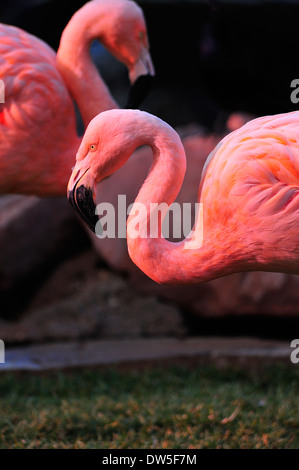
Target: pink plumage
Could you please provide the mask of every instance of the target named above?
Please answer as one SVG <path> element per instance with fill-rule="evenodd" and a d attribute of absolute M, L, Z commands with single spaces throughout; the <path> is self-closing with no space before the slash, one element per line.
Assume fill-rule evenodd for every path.
<path fill-rule="evenodd" d="M 0 103 L 0 193 L 13 193 L 34 194 L 39 196 L 64 195 L 80 140 L 76 132 L 76 121 L 73 100 L 77 101 L 85 126 L 97 113 L 117 106 L 91 60 L 89 52 L 90 45 L 93 39 L 98 39 L 120 60 L 124 62 L 134 80 L 148 68 L 153 72 L 148 46 L 145 21 L 141 9 L 131 0 L 91 0 L 75 13 L 64 30 L 57 54 L 43 41 L 15 27 L 0 24 L 0 75 L 5 87 L 5 103 Z"/>
<path fill-rule="evenodd" d="M 56 179 L 58 190 L 60 190 L 56 170 L 57 158 L 55 154 L 59 153 L 64 170 L 70 171 L 71 154 L 68 156 L 68 149 L 79 145 L 79 140 L 76 134 L 76 124 L 73 103 L 64 81 L 56 66 L 56 54 L 46 43 L 18 28 L 1 24 L 0 29 L 1 40 L 0 45 L 0 74 L 5 86 L 5 103 L 0 104 L 1 117 L 0 134 L 0 185 L 2 193 L 18 192 L 23 193 L 47 194 Z M 66 143 L 65 134 L 70 139 L 70 143 Z"/>
<path fill-rule="evenodd" d="M 138 224 L 148 226 L 152 213 L 151 203 L 167 203 L 169 207 L 178 195 L 184 178 L 186 159 L 184 148 L 176 132 L 163 121 L 145 112 L 128 110 L 110 110 L 99 115 L 90 122 L 78 152 L 77 161 L 67 188 L 73 201 L 88 221 L 92 211 L 90 207 L 88 216 L 85 212 L 84 201 L 76 199 L 77 187 L 84 188 L 89 197 L 87 203 L 92 201 L 90 193 L 98 182 L 123 166 L 137 147 L 147 145 L 151 147 L 153 154 L 153 165 L 136 198 L 127 223 L 127 241 L 129 254 L 134 263 L 149 277 L 158 283 L 173 284 L 194 284 L 236 272 L 261 270 L 294 273 L 299 273 L 299 244 L 297 235 L 299 211 L 299 189 L 298 185 L 299 151 L 298 126 L 299 112 L 264 117 L 252 120 L 239 129 L 226 136 L 216 147 L 208 159 L 203 170 L 199 190 L 198 200 L 203 206 L 202 218 L 198 218 L 195 224 L 192 237 L 174 244 L 162 237 L 161 230 L 157 238 L 132 236 L 129 227 L 135 212 L 134 206 L 138 204 L 146 207 L 146 213 Z M 197 237 L 201 232 L 204 237 Z"/>

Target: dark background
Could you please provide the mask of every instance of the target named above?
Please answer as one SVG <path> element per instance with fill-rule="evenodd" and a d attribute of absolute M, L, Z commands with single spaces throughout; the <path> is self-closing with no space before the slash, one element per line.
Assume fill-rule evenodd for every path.
<path fill-rule="evenodd" d="M 278 2 L 260 1 L 143 1 L 137 2 L 143 9 L 147 23 L 152 55 L 157 75 L 155 88 L 144 102 L 144 108 L 160 116 L 174 126 L 194 121 L 213 129 L 222 123 L 231 111 L 240 110 L 258 115 L 271 114 L 296 110 L 298 106 L 290 101 L 291 81 L 299 76 L 297 52 L 299 48 L 298 24 L 299 12 L 299 2 L 282 1 Z M 43 39 L 55 49 L 57 49 L 62 31 L 73 13 L 86 2 L 79 0 L 68 2 L 59 0 L 1 0 L 0 9 L 0 21 L 16 25 Z M 105 77 L 105 70 L 101 70 L 103 77 L 109 80 L 109 74 Z"/>

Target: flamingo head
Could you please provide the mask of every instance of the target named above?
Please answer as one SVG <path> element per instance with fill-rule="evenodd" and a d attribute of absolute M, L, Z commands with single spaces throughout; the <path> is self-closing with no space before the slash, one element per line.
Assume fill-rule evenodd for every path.
<path fill-rule="evenodd" d="M 127 108 L 136 108 L 145 96 L 151 87 L 155 72 L 149 49 L 149 43 L 146 24 L 142 9 L 133 0 L 91 0 L 91 8 L 96 2 L 98 8 L 93 8 L 92 11 L 93 15 L 89 33 L 93 38 L 97 37 L 103 45 L 108 51 L 128 68 L 131 85 L 130 95 L 128 101 Z"/>
<path fill-rule="evenodd" d="M 68 184 L 67 193 L 68 198 L 75 210 L 79 215 L 87 224 L 91 230 L 95 232 L 95 227 L 98 220 L 95 203 L 96 193 L 96 185 L 102 180 L 112 174 L 124 165 L 130 156 L 139 145 L 138 138 L 138 131 L 136 131 L 136 119 L 142 115 L 149 114 L 142 111 L 136 110 L 109 110 L 99 114 L 89 123 L 76 156 L 76 163 L 74 167 Z"/>

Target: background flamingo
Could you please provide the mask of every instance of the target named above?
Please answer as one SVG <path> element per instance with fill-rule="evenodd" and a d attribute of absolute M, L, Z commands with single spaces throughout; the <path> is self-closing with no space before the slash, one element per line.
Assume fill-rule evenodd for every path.
<path fill-rule="evenodd" d="M 194 244 L 195 236 L 201 228 L 196 220 L 193 238 L 176 243 L 172 243 L 162 238 L 160 233 L 158 238 L 131 238 L 128 230 L 127 238 L 129 254 L 136 265 L 156 282 L 172 284 L 190 284 L 209 280 L 235 272 L 253 270 L 275 271 L 293 273 L 299 273 L 299 245 L 296 241 L 298 210 L 298 147 L 297 132 L 298 112 L 263 117 L 254 120 L 225 137 L 208 158 L 202 176 L 199 193 L 199 201 L 203 203 L 203 244 L 199 247 Z M 77 154 L 77 161 L 68 186 L 69 196 L 77 209 L 85 214 L 94 229 L 94 222 L 85 210 L 85 201 L 77 198 L 83 189 L 88 198 L 87 203 L 91 201 L 90 193 L 98 182 L 122 166 L 138 146 L 146 144 L 152 148 L 154 163 L 135 201 L 147 206 L 147 216 L 139 225 L 146 224 L 151 216 L 150 202 L 166 202 L 169 206 L 175 200 L 183 181 L 186 165 L 185 153 L 181 141 L 175 131 L 163 121 L 145 112 L 126 110 L 104 112 L 92 120 L 88 127 Z M 129 215 L 128 224 L 133 219 Z"/>
<path fill-rule="evenodd" d="M 92 0 L 76 12 L 63 32 L 59 49 L 56 57 L 55 52 L 44 42 L 18 28 L 6 25 L 0 25 L 1 42 L 0 47 L 0 75 L 5 84 L 5 103 L 0 105 L 0 187 L 2 193 L 14 193 L 33 194 L 38 196 L 63 195 L 74 163 L 74 155 L 80 143 L 76 130 L 76 118 L 71 95 L 77 103 L 85 125 L 98 113 L 117 106 L 90 58 L 89 49 L 93 39 L 99 39 L 106 48 L 128 67 L 131 82 L 134 83 L 140 75 L 154 72 L 149 52 L 145 21 L 141 10 L 134 2 L 127 0 Z"/>

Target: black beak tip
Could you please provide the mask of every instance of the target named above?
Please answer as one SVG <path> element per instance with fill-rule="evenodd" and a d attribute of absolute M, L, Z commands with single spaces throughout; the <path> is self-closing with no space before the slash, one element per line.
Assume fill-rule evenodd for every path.
<path fill-rule="evenodd" d="M 95 212 L 96 208 L 93 197 L 93 193 L 91 189 L 82 185 L 78 187 L 75 186 L 73 190 L 68 191 L 67 197 L 70 203 L 74 209 L 77 213 L 95 234 L 96 225 L 99 219 Z"/>
<path fill-rule="evenodd" d="M 144 99 L 152 88 L 155 80 L 154 76 L 150 74 L 146 74 L 148 75 L 143 75 L 139 76 L 135 82 L 131 86 L 129 94 L 127 103 L 125 107 L 127 109 L 134 109 L 138 108 Z"/>

